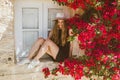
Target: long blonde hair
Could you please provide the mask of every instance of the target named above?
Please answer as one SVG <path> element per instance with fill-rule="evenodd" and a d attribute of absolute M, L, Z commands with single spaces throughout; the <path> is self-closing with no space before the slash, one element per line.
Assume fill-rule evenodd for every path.
<path fill-rule="evenodd" d="M 53 26 L 51 39 L 57 44 L 62 45 L 60 46 L 64 46 L 65 45 L 67 41 L 68 33 L 67 27 L 65 23 L 65 19 L 64 21 L 64 25 L 62 26 L 61 33 L 61 41 L 60 39 L 58 36 L 59 36 L 59 32 L 58 34 L 59 29 L 58 24 L 58 20 L 55 20 L 55 25 Z M 61 42 L 61 44 L 59 44 L 59 42 L 60 40 Z"/>

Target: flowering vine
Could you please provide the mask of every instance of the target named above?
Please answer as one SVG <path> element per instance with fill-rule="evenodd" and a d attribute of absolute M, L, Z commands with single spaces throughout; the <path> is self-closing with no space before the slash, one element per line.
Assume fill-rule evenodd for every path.
<path fill-rule="evenodd" d="M 78 35 L 78 39 L 80 42 L 80 48 L 86 50 L 86 54 L 89 55 L 95 56 L 98 55 L 108 54 L 112 53 L 118 55 L 120 55 L 120 33 L 119 29 L 120 25 L 120 7 L 117 3 L 116 0 L 95 0 L 95 4 L 94 2 L 93 5 L 91 5 L 89 4 L 91 0 L 87 0 L 89 3 L 88 3 L 85 1 L 87 4 L 85 4 L 90 6 L 86 9 L 84 9 L 85 11 L 85 13 L 81 16 L 78 14 L 71 18 L 67 20 L 69 24 L 68 23 L 68 28 L 73 30 L 73 34 L 74 34 L 72 37 Z M 101 3 L 101 5 L 99 5 L 100 8 L 98 10 L 98 7 L 94 6 L 99 4 L 97 3 Z M 73 4 L 72 2 L 71 4 Z M 71 38 L 70 36 L 70 40 Z"/>
<path fill-rule="evenodd" d="M 59 66 L 55 68 L 51 71 L 47 68 L 44 68 L 43 71 L 45 75 L 45 77 L 47 77 L 51 74 L 57 76 L 58 76 L 58 72 L 62 73 L 64 75 L 70 75 L 76 80 L 81 80 L 83 76 L 90 77 L 88 78 L 92 79 L 92 75 L 97 75 L 98 77 L 102 76 L 103 78 L 103 80 L 119 80 L 120 78 L 120 58 L 117 58 L 119 57 L 112 54 L 108 54 L 110 55 L 102 55 L 98 57 L 93 57 L 92 55 L 92 57 L 85 55 L 78 58 L 67 59 L 63 62 L 58 64 L 60 65 Z"/>
<path fill-rule="evenodd" d="M 68 29 L 72 29 L 73 33 L 73 36 L 70 36 L 68 40 L 70 41 L 74 40 L 74 37 L 77 36 L 79 36 L 78 37 L 80 48 L 85 50 L 85 56 L 79 57 L 78 59 L 70 60 L 66 60 L 61 64 L 60 64 L 58 68 L 55 69 L 55 73 L 59 71 L 60 72 L 63 74 L 69 74 L 73 76 L 76 80 L 80 80 L 83 75 L 84 75 L 90 78 L 93 75 L 103 76 L 103 80 L 119 80 L 120 78 L 120 5 L 118 5 L 118 0 L 52 0 L 55 2 L 59 4 L 60 5 L 64 5 L 72 8 L 75 10 L 78 8 L 80 8 L 84 10 L 84 14 L 82 15 L 76 14 L 71 18 L 67 19 L 67 21 Z M 74 73 L 77 72 L 78 74 Z M 72 72 L 70 71 L 71 69 L 72 71 Z"/>

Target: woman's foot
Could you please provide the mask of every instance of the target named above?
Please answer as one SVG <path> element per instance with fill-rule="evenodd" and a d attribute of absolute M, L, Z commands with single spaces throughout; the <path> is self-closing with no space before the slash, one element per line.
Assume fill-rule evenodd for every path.
<path fill-rule="evenodd" d="M 28 69 L 31 69 L 39 65 L 40 61 L 38 60 L 32 60 L 28 66 Z"/>
<path fill-rule="evenodd" d="M 31 62 L 30 61 L 28 58 L 26 58 L 21 61 L 16 64 L 20 65 L 23 65 Z"/>

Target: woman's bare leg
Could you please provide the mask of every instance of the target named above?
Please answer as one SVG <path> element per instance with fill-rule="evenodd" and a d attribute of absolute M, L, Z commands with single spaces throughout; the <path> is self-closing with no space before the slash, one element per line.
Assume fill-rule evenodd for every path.
<path fill-rule="evenodd" d="M 28 57 L 28 59 L 32 59 L 32 58 L 35 54 L 36 50 L 37 52 L 38 50 L 42 44 L 43 44 L 45 40 L 42 38 L 38 38 L 38 39 L 34 44 L 30 50 Z"/>
<path fill-rule="evenodd" d="M 41 47 L 38 53 L 34 59 L 37 60 L 38 60 L 46 53 L 53 57 L 55 60 L 56 58 L 57 53 L 58 55 L 59 48 L 54 42 L 49 39 L 47 39 Z"/>

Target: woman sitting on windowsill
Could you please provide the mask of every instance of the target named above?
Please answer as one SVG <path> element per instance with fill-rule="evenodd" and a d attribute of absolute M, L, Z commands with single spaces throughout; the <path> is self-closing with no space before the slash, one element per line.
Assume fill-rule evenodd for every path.
<path fill-rule="evenodd" d="M 33 68 L 37 66 L 37 64 L 38 66 L 40 62 L 39 59 L 45 54 L 46 54 L 50 55 L 53 59 L 55 61 L 60 62 L 65 60 L 66 58 L 71 57 L 72 47 L 70 43 L 70 42 L 67 41 L 68 36 L 71 36 L 72 35 L 70 31 L 69 32 L 65 23 L 65 20 L 64 13 L 57 13 L 56 16 L 55 24 L 52 30 L 49 34 L 48 38 L 47 39 L 39 38 L 38 39 L 34 44 L 31 49 L 29 53 L 29 56 L 25 59 L 18 63 L 19 64 L 24 64 L 29 63 L 28 68 Z"/>

